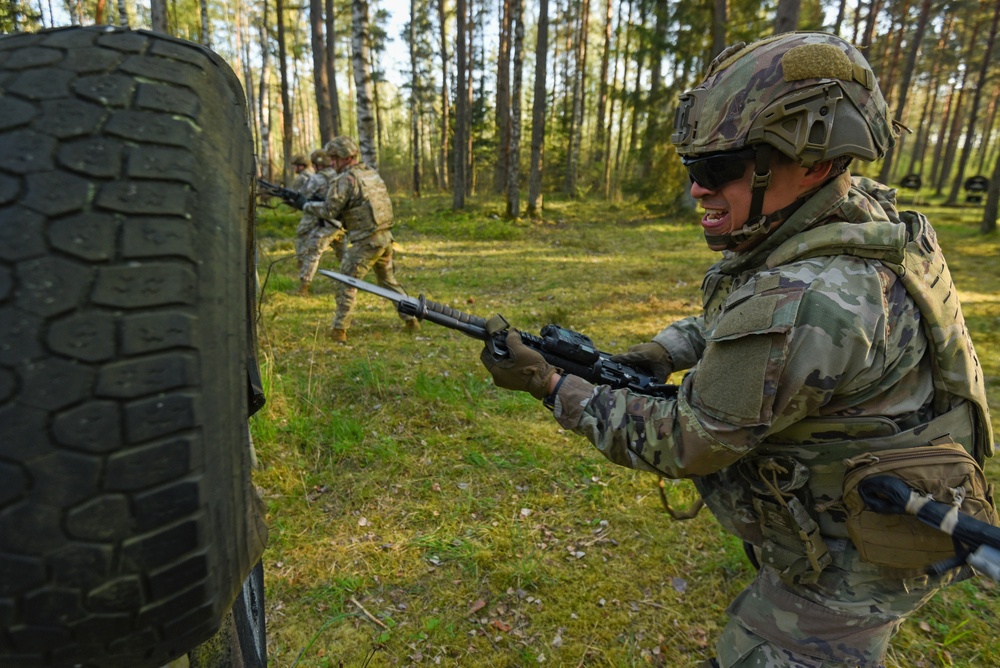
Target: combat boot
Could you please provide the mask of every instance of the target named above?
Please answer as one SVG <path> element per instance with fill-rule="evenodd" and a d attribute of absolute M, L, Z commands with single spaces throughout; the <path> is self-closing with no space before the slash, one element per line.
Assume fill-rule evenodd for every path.
<path fill-rule="evenodd" d="M 298 296 L 308 296 L 310 291 L 310 281 L 305 280 L 301 280 L 299 288 L 293 293 Z"/>
<path fill-rule="evenodd" d="M 345 329 L 331 328 L 328 333 L 328 338 L 332 341 L 336 343 L 346 343 L 347 339 L 347 332 Z"/>

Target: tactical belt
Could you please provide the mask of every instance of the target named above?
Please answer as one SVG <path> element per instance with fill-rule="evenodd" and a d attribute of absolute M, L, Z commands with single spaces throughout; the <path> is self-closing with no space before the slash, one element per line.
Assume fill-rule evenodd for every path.
<path fill-rule="evenodd" d="M 891 421 L 883 419 L 839 419 L 835 422 L 841 427 L 850 422 L 854 431 L 872 435 L 868 438 L 808 443 L 783 444 L 768 442 L 758 447 L 754 454 L 735 464 L 750 490 L 750 502 L 760 528 L 760 561 L 775 568 L 783 577 L 805 582 L 814 581 L 831 559 L 825 539 L 849 539 L 842 501 L 843 485 L 846 469 L 845 460 L 866 453 L 924 445 L 949 435 L 971 454 L 973 448 L 974 420 L 972 403 L 965 402 L 957 408 L 924 424 L 896 433 L 886 433 L 898 428 Z M 818 420 L 801 423 L 801 433 L 822 433 L 821 426 L 832 426 L 833 421 Z M 777 437 L 788 437 L 790 432 L 784 432 Z"/>

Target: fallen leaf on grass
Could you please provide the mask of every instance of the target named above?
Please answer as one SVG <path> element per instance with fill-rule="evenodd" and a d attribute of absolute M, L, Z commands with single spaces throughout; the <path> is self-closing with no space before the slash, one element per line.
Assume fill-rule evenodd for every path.
<path fill-rule="evenodd" d="M 467 611 L 467 616 L 470 616 L 474 614 L 485 607 L 486 603 L 483 599 L 479 599 L 472 604 L 468 612 Z"/>
<path fill-rule="evenodd" d="M 489 621 L 489 625 L 493 627 L 502 632 L 506 633 L 511 631 L 512 626 L 500 620 L 494 619 Z"/>

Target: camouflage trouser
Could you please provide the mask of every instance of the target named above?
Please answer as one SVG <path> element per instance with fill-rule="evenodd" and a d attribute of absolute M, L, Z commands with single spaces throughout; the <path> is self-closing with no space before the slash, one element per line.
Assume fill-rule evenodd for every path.
<path fill-rule="evenodd" d="M 817 584 L 785 583 L 771 567 L 763 567 L 755 580 L 733 601 L 728 610 L 730 619 L 716 645 L 720 668 L 878 668 L 882 666 L 889 641 L 906 618 L 930 599 L 940 587 L 952 580 L 951 573 L 939 578 L 919 576 L 908 579 L 887 577 L 887 570 L 860 561 L 852 544 L 845 544 L 840 551 L 830 547 L 835 563 L 825 568 Z"/>
<path fill-rule="evenodd" d="M 296 230 L 295 249 L 299 264 L 299 277 L 301 281 L 311 282 L 319 267 L 320 260 L 324 252 L 333 247 L 339 264 L 342 260 L 347 246 L 347 240 L 344 230 L 328 223 L 323 223 L 316 217 L 306 213 L 300 222 Z"/>
<path fill-rule="evenodd" d="M 363 280 L 370 270 L 374 270 L 378 285 L 406 296 L 405 291 L 394 276 L 392 240 L 391 232 L 383 231 L 361 240 L 352 243 L 346 252 L 341 263 L 341 273 Z M 336 295 L 336 311 L 333 322 L 333 328 L 346 330 L 350 327 L 357 289 L 344 284 L 339 283 Z M 414 319 L 405 316 L 404 321 Z"/>

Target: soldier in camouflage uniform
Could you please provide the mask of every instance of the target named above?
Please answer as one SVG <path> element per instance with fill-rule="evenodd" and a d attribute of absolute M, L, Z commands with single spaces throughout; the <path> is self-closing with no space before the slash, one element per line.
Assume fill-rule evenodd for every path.
<path fill-rule="evenodd" d="M 346 233 L 339 221 L 330 221 L 319 218 L 314 214 L 304 211 L 296 232 L 295 246 L 299 267 L 300 286 L 296 294 L 303 296 L 308 294 L 311 283 L 319 267 L 320 260 L 324 252 L 333 246 L 339 264 L 342 261 L 347 244 Z M 332 165 L 329 155 L 321 148 L 312 152 L 310 158 L 316 171 L 305 186 L 300 192 L 307 200 L 316 195 L 325 196 L 337 174 Z"/>
<path fill-rule="evenodd" d="M 657 398 L 592 384 L 554 368 L 512 333 L 507 338 L 510 356 L 498 361 L 486 349 L 481 357 L 498 386 L 530 392 L 550 407 L 560 425 L 586 436 L 611 462 L 673 478 L 691 478 L 721 525 L 744 540 L 760 568 L 756 579 L 733 602 L 711 666 L 788 668 L 881 667 L 888 643 L 902 622 L 945 584 L 970 575 L 966 566 L 927 576 L 919 539 L 892 534 L 892 516 L 876 515 L 874 534 L 885 532 L 894 557 L 870 559 L 872 533 L 853 534 L 846 482 L 858 462 L 900 457 L 912 465 L 917 452 L 949 452 L 978 468 L 994 447 L 982 374 L 947 267 L 930 224 L 920 213 L 896 211 L 894 191 L 846 171 L 852 159 L 876 160 L 894 143 L 896 134 L 870 66 L 856 49 L 834 35 L 794 32 L 727 49 L 712 63 L 703 84 L 681 96 L 672 139 L 691 177 L 691 193 L 705 211 L 701 222 L 709 246 L 723 255 L 704 277 L 702 314 L 673 323 L 651 340 L 613 358 L 667 378 L 675 370 L 686 370 L 673 398 Z M 991 499 L 984 500 L 989 521 L 996 522 Z"/>
<path fill-rule="evenodd" d="M 403 295 L 407 294 L 394 276 L 392 242 L 393 212 L 386 186 L 376 170 L 358 161 L 359 148 L 350 137 L 340 136 L 329 141 L 325 148 L 338 175 L 328 190 L 325 202 L 307 202 L 303 211 L 327 220 L 339 220 L 344 228 L 349 244 L 341 262 L 341 272 L 362 280 L 373 269 L 379 285 Z M 345 284 L 338 284 L 336 299 L 336 311 L 329 335 L 334 342 L 346 343 L 357 289 Z M 402 316 L 408 331 L 419 330 L 419 322 L 411 316 Z"/>
<path fill-rule="evenodd" d="M 310 168 L 310 164 L 305 155 L 301 154 L 295 154 L 292 159 L 292 163 L 294 172 L 294 176 L 291 184 L 289 188 L 296 191 L 301 192 L 306 186 L 313 173 Z"/>

